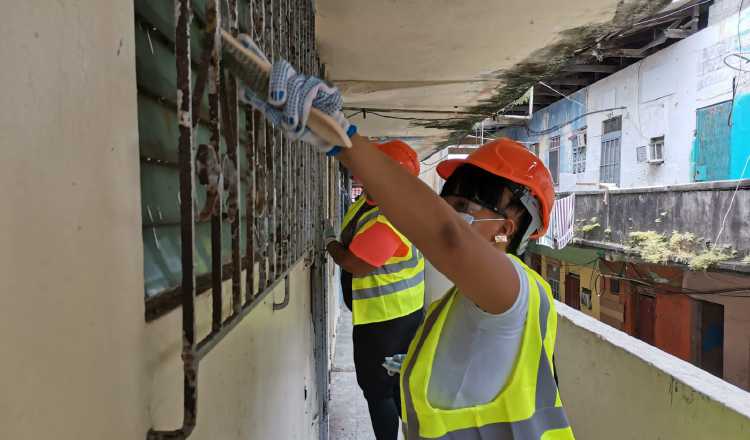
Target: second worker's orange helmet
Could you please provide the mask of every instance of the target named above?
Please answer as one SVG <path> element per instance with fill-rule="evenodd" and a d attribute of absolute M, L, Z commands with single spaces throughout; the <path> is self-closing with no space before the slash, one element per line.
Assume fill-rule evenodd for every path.
<path fill-rule="evenodd" d="M 420 171 L 420 164 L 416 152 L 406 143 L 400 140 L 392 140 L 384 143 L 375 144 L 378 149 L 405 168 L 413 175 L 418 176 Z"/>

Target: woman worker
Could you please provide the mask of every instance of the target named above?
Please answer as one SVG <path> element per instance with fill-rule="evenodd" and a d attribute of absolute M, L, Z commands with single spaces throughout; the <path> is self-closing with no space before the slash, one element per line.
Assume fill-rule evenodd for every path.
<path fill-rule="evenodd" d="M 284 59 L 274 62 L 267 98 L 260 99 L 245 88 L 242 97 L 280 125 L 291 137 L 301 139 L 337 158 L 361 180 L 385 217 L 439 270 L 456 285 L 431 306 L 409 349 L 400 371 L 402 411 L 408 439 L 573 439 L 554 378 L 552 362 L 558 319 L 548 283 L 519 259 L 530 239 L 539 237 L 547 231 L 554 195 L 550 173 L 540 160 L 519 144 L 505 138 L 485 144 L 464 160 L 447 160 L 438 165 L 438 173 L 447 180 L 440 196 L 381 152 L 341 115 L 341 94 L 318 79 L 299 74 Z M 336 119 L 352 140 L 351 149 L 328 145 L 304 127 L 312 105 Z"/>

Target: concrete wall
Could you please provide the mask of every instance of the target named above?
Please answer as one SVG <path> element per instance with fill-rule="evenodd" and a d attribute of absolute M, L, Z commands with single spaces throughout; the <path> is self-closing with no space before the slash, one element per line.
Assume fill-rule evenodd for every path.
<path fill-rule="evenodd" d="M 150 427 L 175 428 L 180 422 L 182 400 L 180 359 L 180 319 L 178 310 L 148 325 L 144 319 L 143 274 L 133 12 L 132 2 L 70 1 L 64 2 L 21 2 L 0 19 L 0 52 L 4 61 L 0 74 L 4 105 L 0 113 L 0 162 L 6 167 L 0 178 L 5 191 L 6 208 L 0 216 L 0 346 L 0 439 L 143 439 Z M 199 374 L 199 414 L 194 439 L 314 438 L 317 427 L 308 269 L 298 266 L 291 274 L 291 303 L 285 310 L 272 312 L 270 302 L 283 296 L 279 290 L 268 297 L 202 362 Z M 208 298 L 204 295 L 198 302 L 199 329 L 207 330 Z"/>
<path fill-rule="evenodd" d="M 558 334 L 556 356 L 561 397 L 578 440 L 682 439 L 687 440 L 721 439 L 740 440 L 750 437 L 750 394 L 695 367 L 574 310 L 558 302 Z"/>
<path fill-rule="evenodd" d="M 0 80 L 4 104 L 0 114 L 0 161 L 6 169 L 0 175 L 7 205 L 0 216 L 0 292 L 0 357 L 0 437 L 11 439 L 143 439 L 148 426 L 148 386 L 140 229 L 139 186 L 132 2 L 105 2 L 81 0 L 65 2 L 22 2 L 0 18 L 0 53 L 3 59 Z"/>
<path fill-rule="evenodd" d="M 625 245 L 629 240 L 629 233 L 635 231 L 654 231 L 671 235 L 673 231 L 694 233 L 698 238 L 714 243 L 724 225 L 719 243 L 731 245 L 743 255 L 750 250 L 750 234 L 746 233 L 750 225 L 750 180 L 745 180 L 738 185 L 738 182 L 711 182 L 659 188 L 646 188 L 610 191 L 607 196 L 607 204 L 604 203 L 605 193 L 601 192 L 577 193 L 575 210 L 577 219 L 589 219 L 596 217 L 601 227 L 579 236 L 584 239 Z"/>
<path fill-rule="evenodd" d="M 696 295 L 692 298 L 724 305 L 724 379 L 740 387 L 750 391 L 750 301 L 746 298 L 716 295 Z M 747 288 L 750 284 L 750 277 L 716 272 L 686 272 L 683 283 L 684 288 L 703 291 L 710 290 Z"/>

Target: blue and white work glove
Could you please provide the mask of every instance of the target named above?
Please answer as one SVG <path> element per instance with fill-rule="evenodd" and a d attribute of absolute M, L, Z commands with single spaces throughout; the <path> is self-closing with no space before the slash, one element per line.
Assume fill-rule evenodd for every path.
<path fill-rule="evenodd" d="M 254 91 L 242 84 L 240 90 L 240 99 L 262 112 L 267 119 L 276 127 L 281 127 L 290 139 L 303 141 L 316 147 L 322 152 L 334 156 L 342 147 L 331 145 L 308 129 L 306 125 L 311 108 L 314 107 L 332 117 L 351 138 L 356 132 L 356 126 L 350 124 L 341 111 L 343 99 L 339 90 L 326 84 L 319 78 L 298 73 L 286 60 L 280 59 L 273 63 L 269 81 L 269 95 L 266 100 L 257 96 Z M 241 44 L 263 59 L 269 61 L 262 52 L 247 35 L 241 34 L 238 38 Z"/>
<path fill-rule="evenodd" d="M 400 373 L 403 362 L 407 354 L 395 354 L 394 356 L 386 357 L 384 363 L 381 365 L 386 369 L 389 376 L 393 376 Z"/>

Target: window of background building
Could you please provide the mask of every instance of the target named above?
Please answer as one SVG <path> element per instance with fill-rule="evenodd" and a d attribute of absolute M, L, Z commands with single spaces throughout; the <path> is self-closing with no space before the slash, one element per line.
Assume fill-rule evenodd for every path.
<path fill-rule="evenodd" d="M 559 182 L 559 162 L 560 140 L 561 140 L 560 136 L 551 137 L 549 154 L 548 167 L 553 178 L 553 182 L 557 185 Z"/>
<path fill-rule="evenodd" d="M 571 166 L 573 174 L 580 174 L 585 172 L 586 168 L 586 153 L 587 137 L 586 130 L 582 129 L 570 137 L 572 145 L 571 148 Z"/>
<path fill-rule="evenodd" d="M 547 280 L 550 285 L 552 293 L 554 298 L 558 300 L 560 299 L 559 291 L 560 281 L 560 272 L 559 266 L 552 264 L 547 264 Z"/>
<path fill-rule="evenodd" d="M 603 121 L 602 126 L 601 152 L 600 165 L 600 182 L 620 185 L 620 156 L 621 134 L 622 120 L 621 115 L 613 118 Z"/>

